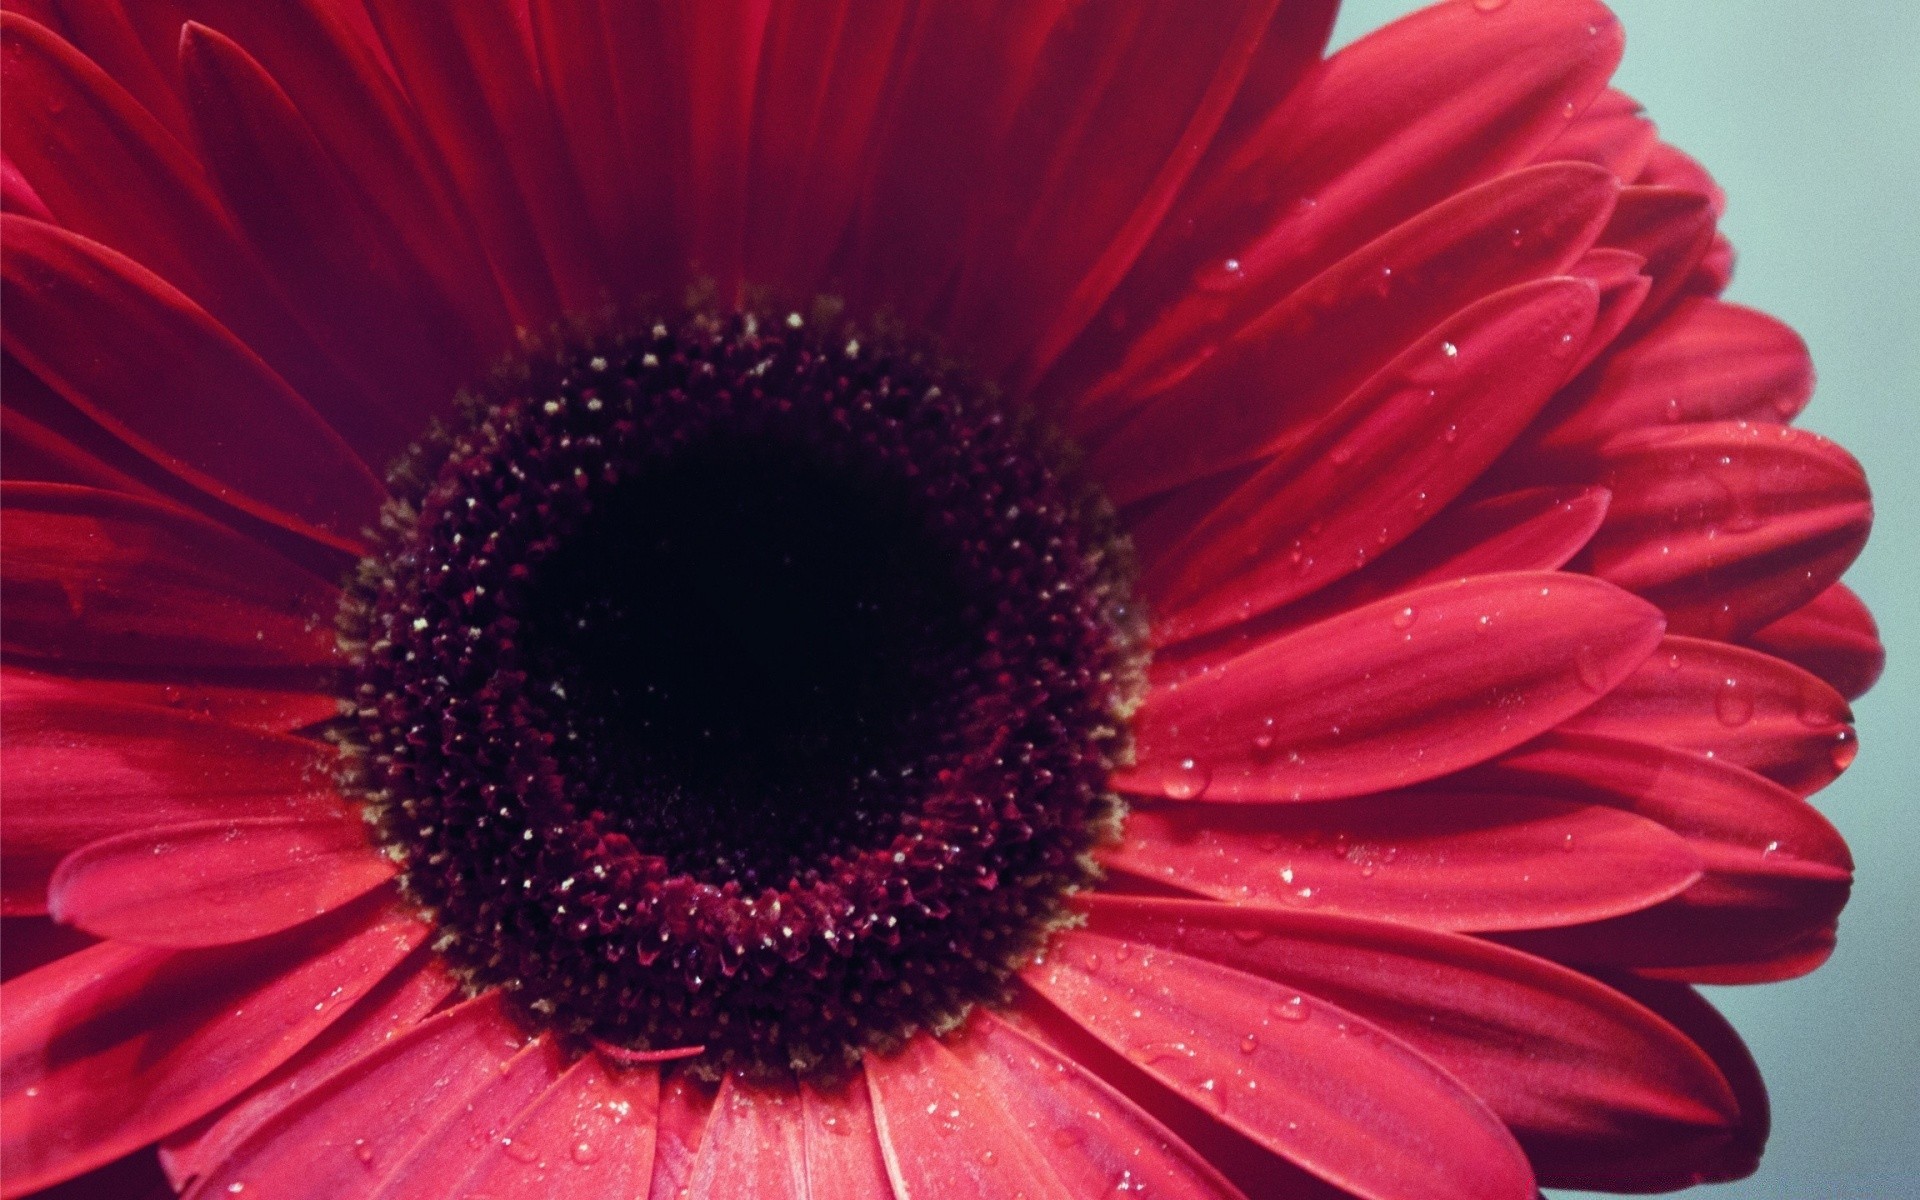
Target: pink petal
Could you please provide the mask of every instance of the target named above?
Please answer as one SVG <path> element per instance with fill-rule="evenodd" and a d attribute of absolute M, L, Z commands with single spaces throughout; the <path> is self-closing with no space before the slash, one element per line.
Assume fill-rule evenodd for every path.
<path fill-rule="evenodd" d="M 1620 1155 L 1714 1142 L 1733 1126 L 1740 1106 L 1715 1063 L 1691 1039 L 1620 993 L 1573 971 L 1476 939 L 1420 931 L 1395 924 L 1195 902 L 1102 896 L 1090 901 L 1091 929 L 1131 944 L 1161 945 L 1299 989 L 1379 1024 L 1446 1070 L 1491 1107 L 1534 1157 L 1540 1152 Z M 1281 1010 L 1299 1024 L 1314 1019 L 1313 1001 L 1304 995 Z"/>
<path fill-rule="evenodd" d="M 288 733 L 337 717 L 340 700 L 330 692 L 275 689 L 201 682 L 196 680 L 164 681 L 90 678 L 83 684 L 89 697 L 101 704 L 173 708 L 186 715 L 268 733 Z M 0 665 L 0 691 L 13 687 L 48 689 L 74 686 L 60 676 Z"/>
<path fill-rule="evenodd" d="M 1136 807 L 1129 814 L 1123 843 L 1099 856 L 1108 869 L 1226 900 L 1396 920 L 1435 929 L 1488 930 L 1552 927 L 1636 911 L 1681 893 L 1701 876 L 1701 860 L 1680 838 L 1655 822 L 1602 805 L 1435 787 L 1327 803 L 1234 806 L 1162 804 Z"/>
<path fill-rule="evenodd" d="M 683 1072 L 675 1072 L 660 1081 L 656 1136 L 651 1187 L 647 1195 L 655 1200 L 680 1200 L 685 1194 L 714 1106 L 714 1092 L 688 1080 Z"/>
<path fill-rule="evenodd" d="M 1600 94 L 1562 134 L 1539 153 L 1539 162 L 1576 161 L 1595 163 L 1621 179 L 1634 180 L 1644 168 L 1658 140 L 1654 124 L 1642 115 L 1642 106 L 1630 96 L 1610 88 Z"/>
<path fill-rule="evenodd" d="M 1534 1197 L 1532 1178 L 1524 1156 L 1500 1121 L 1454 1079 L 1411 1047 L 1362 1018 L 1325 1001 L 1307 998 L 1308 1019 L 1291 1017 L 1297 992 L 1261 978 L 1160 948 L 1136 949 L 1106 934 L 1072 932 L 1056 937 L 1044 961 L 1023 973 L 1022 980 L 1156 1080 L 1269 1149 L 1342 1189 L 1373 1199 Z"/>
<path fill-rule="evenodd" d="M 447 1195 L 446 1182 L 469 1170 L 475 1159 L 534 1152 L 534 1165 L 539 1167 L 541 1151 L 563 1150 L 571 1162 L 578 1144 L 537 1146 L 513 1140 L 512 1127 L 561 1083 L 568 1069 L 568 1054 L 548 1039 L 535 1037 L 527 1042 L 459 1103 L 443 1104 L 437 1125 L 402 1159 L 396 1152 L 390 1166 L 377 1149 L 369 1166 L 378 1183 L 369 1191 L 369 1200 L 423 1200 Z M 584 1156 L 591 1158 L 597 1151 L 589 1144 Z M 367 1147 L 355 1147 L 354 1158 Z"/>
<path fill-rule="evenodd" d="M 986 1009 L 977 1010 L 951 1048 L 987 1085 L 1015 1123 L 1023 1128 L 1073 1195 L 1088 1197 L 1134 1192 L 1185 1200 L 1231 1200 L 1241 1195 L 1207 1160 L 1123 1094 L 1078 1063 L 1025 1034 Z"/>
<path fill-rule="evenodd" d="M 313 669 L 332 665 L 333 633 L 320 621 L 336 604 L 330 586 L 263 546 L 185 508 L 68 484 L 0 483 L 0 506 L 4 506 L 4 579 L 10 608 L 3 643 L 9 655 L 67 666 L 170 667 L 198 672 L 227 667 Z"/>
<path fill-rule="evenodd" d="M 602 1200 L 609 1197 L 645 1197 L 652 1169 L 659 1090 L 658 1069 L 618 1070 L 591 1053 L 574 1064 L 553 1086 L 478 1154 L 466 1151 L 473 1164 L 452 1193 L 459 1196 L 540 1197 L 544 1200 Z"/>
<path fill-rule="evenodd" d="M 896 1055 L 868 1056 L 864 1068 L 883 1154 L 896 1196 L 1026 1196 L 1033 1200 L 1071 1200 L 1073 1194 L 1047 1164 L 1045 1149 L 1031 1141 L 998 1101 L 988 1079 L 928 1034 L 915 1035 Z"/>
<path fill-rule="evenodd" d="M 1819 789 L 1836 777 L 1852 756 L 1854 741 L 1851 712 L 1843 698 L 1820 680 L 1776 657 L 1720 642 L 1671 636 L 1631 675 L 1598 704 L 1563 725 L 1567 731 L 1597 734 L 1698 753 L 1753 770 L 1804 795 Z"/>
<path fill-rule="evenodd" d="M 1654 282 L 1640 309 L 1641 320 L 1650 321 L 1666 311 L 1668 304 L 1680 295 L 1694 269 L 1713 244 L 1715 214 L 1712 197 L 1691 188 L 1635 184 L 1623 189 L 1612 220 L 1600 239 L 1600 244 L 1633 252 L 1646 260 L 1642 271 Z"/>
<path fill-rule="evenodd" d="M 182 948 L 222 945 L 275 933 L 339 907 L 391 878 L 397 868 L 373 846 L 367 828 L 343 809 L 336 819 L 323 821 L 273 818 L 223 820 L 145 830 L 92 842 L 64 859 L 48 883 L 48 909 L 57 920 L 105 937 L 142 945 Z"/>
<path fill-rule="evenodd" d="M 1789 427 L 1738 422 L 1643 430 L 1615 437 L 1600 452 L 1600 479 L 1615 495 L 1606 520 L 1591 546 L 1593 572 L 1662 606 L 1675 633 L 1732 639 L 1763 626 L 1812 599 L 1834 582 L 1863 546 L 1871 523 L 1871 502 L 1861 467 L 1845 450 L 1817 435 Z"/>
<path fill-rule="evenodd" d="M 801 1095 L 806 1116 L 806 1151 L 809 1183 L 814 1200 L 882 1200 L 891 1194 L 891 1184 L 881 1147 L 870 1091 L 859 1078 L 842 1085 L 828 1088 L 802 1083 Z"/>
<path fill-rule="evenodd" d="M 0 705 L 7 751 L 0 759 L 0 786 L 8 801 L 1 809 L 8 911 L 39 911 L 46 881 L 61 858 L 89 843 L 129 831 L 168 825 L 252 817 L 327 820 L 342 816 L 343 803 L 314 769 L 319 748 L 311 742 L 219 724 L 166 709 L 108 702 L 94 695 L 86 684 L 49 677 L 30 681 L 11 675 Z"/>
<path fill-rule="evenodd" d="M 105 247 L 49 225 L 0 215 L 5 248 L 6 349 L 105 429 L 186 482 L 234 508 L 352 553 L 360 530 L 372 522 L 386 493 L 378 480 L 312 407 L 235 336 L 165 280 Z M 110 330 L 111 355 L 99 353 L 100 330 Z"/>
<path fill-rule="evenodd" d="M 1306 800 L 1358 795 L 1438 777 L 1509 749 L 1594 703 L 1643 661 L 1660 639 L 1661 619 L 1651 607 L 1602 582 L 1556 572 L 1479 576 L 1407 592 L 1281 636 L 1237 656 L 1156 673 L 1134 725 L 1138 763 L 1115 776 L 1116 786 L 1137 794 L 1223 801 Z"/>
<path fill-rule="evenodd" d="M 1563 380 L 1596 312 L 1596 291 L 1586 281 L 1555 279 L 1511 289 L 1471 307 L 1422 339 L 1351 397 L 1296 449 L 1271 460 L 1170 547 L 1151 531 L 1143 535 L 1143 592 L 1156 608 L 1155 637 L 1162 645 L 1215 630 L 1294 600 L 1358 568 L 1411 533 L 1481 476 Z"/>
<path fill-rule="evenodd" d="M 423 926 L 379 897 L 261 944 L 182 953 L 105 942 L 7 983 L 2 993 L 10 1022 L 0 1086 L 6 1116 L 0 1142 L 9 1164 L 9 1193 L 26 1192 L 83 1172 L 179 1128 L 243 1091 L 309 1042 L 399 962 L 427 934 Z"/>
<path fill-rule="evenodd" d="M 1826 681 L 1851 701 L 1870 689 L 1884 668 L 1886 655 L 1875 620 L 1860 598 L 1844 585 L 1836 583 L 1802 606 L 1752 633 L 1748 640 L 1752 646 L 1797 665 Z"/>
<path fill-rule="evenodd" d="M 694 1163 L 686 1193 L 690 1200 L 717 1200 L 750 1196 L 760 1200 L 808 1200 L 810 1194 L 804 1107 L 797 1087 L 790 1083 L 766 1087 L 746 1085 L 730 1074 L 722 1079 L 707 1128 Z"/>
<path fill-rule="evenodd" d="M 497 994 L 488 994 L 438 1014 L 355 1061 L 280 1109 L 208 1169 L 187 1194 L 192 1197 L 223 1197 L 267 1190 L 291 1200 L 369 1194 L 465 1104 L 499 1080 L 528 1041 L 502 1008 Z"/>

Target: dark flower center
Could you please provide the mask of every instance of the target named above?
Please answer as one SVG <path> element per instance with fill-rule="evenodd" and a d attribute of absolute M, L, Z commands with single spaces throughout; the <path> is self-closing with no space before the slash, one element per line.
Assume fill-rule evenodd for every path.
<path fill-rule="evenodd" d="M 994 997 L 1061 916 L 1063 896 L 1091 879 L 1088 855 L 1117 816 L 1104 779 L 1120 753 L 1138 666 L 1117 548 L 1096 497 L 1070 480 L 1046 437 L 932 355 L 851 331 L 823 313 L 814 319 L 690 316 L 631 335 L 580 337 L 526 358 L 477 397 L 400 470 L 383 553 L 365 561 L 342 614 L 359 718 L 346 742 L 348 771 L 416 900 L 440 927 L 442 952 L 478 986 L 501 986 L 546 1024 L 636 1052 L 702 1045 L 711 1068 L 831 1070 Z"/>

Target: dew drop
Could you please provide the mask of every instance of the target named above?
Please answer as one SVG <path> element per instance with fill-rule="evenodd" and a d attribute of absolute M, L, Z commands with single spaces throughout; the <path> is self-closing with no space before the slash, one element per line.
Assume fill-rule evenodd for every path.
<path fill-rule="evenodd" d="M 1458 442 L 1460 435 L 1459 425 L 1451 423 L 1444 428 L 1442 434 L 1443 440 L 1450 445 Z"/>
<path fill-rule="evenodd" d="M 577 1143 L 572 1147 L 571 1156 L 574 1162 L 583 1165 L 589 1165 L 599 1160 L 599 1151 L 588 1142 L 582 1141 Z"/>
<path fill-rule="evenodd" d="M 1506 6 L 1509 0 L 1473 0 L 1473 5 L 1476 10 L 1484 13 L 1496 11 Z"/>
<path fill-rule="evenodd" d="M 1406 606 L 1395 612 L 1391 618 L 1393 626 L 1397 629 L 1406 630 L 1414 624 L 1417 617 L 1417 610 L 1411 606 Z"/>
<path fill-rule="evenodd" d="M 517 1142 L 509 1137 L 504 1137 L 499 1140 L 502 1150 L 509 1158 L 522 1163 L 532 1163 L 538 1158 L 538 1151 L 522 1142 Z"/>
<path fill-rule="evenodd" d="M 1716 716 L 1723 725 L 1733 728 L 1743 726 L 1752 720 L 1755 710 L 1754 702 L 1735 678 L 1724 679 L 1716 694 L 1715 703 Z"/>
<path fill-rule="evenodd" d="M 1250 1056 L 1257 1052 L 1259 1044 L 1256 1034 L 1249 1032 L 1241 1040 L 1239 1046 L 1241 1054 Z"/>
<path fill-rule="evenodd" d="M 1572 853 L 1576 847 L 1576 840 L 1574 834 L 1569 833 L 1564 836 L 1562 843 L 1562 851 L 1568 853 Z"/>
<path fill-rule="evenodd" d="M 1830 758 L 1836 770 L 1844 771 L 1851 765 L 1858 753 L 1858 743 L 1851 729 L 1843 728 L 1836 733 L 1834 742 L 1830 750 Z"/>
<path fill-rule="evenodd" d="M 356 1158 L 364 1165 L 370 1166 L 374 1157 L 374 1152 L 364 1138 L 356 1138 L 353 1143 L 353 1151 Z"/>
<path fill-rule="evenodd" d="M 1309 1009 L 1304 997 L 1297 994 L 1284 1001 L 1273 1006 L 1271 1010 L 1275 1016 L 1283 1020 L 1296 1022 L 1304 1020 L 1309 1016 Z"/>
<path fill-rule="evenodd" d="M 1180 760 L 1174 773 L 1167 776 L 1162 785 L 1163 794 L 1169 799 L 1180 801 L 1196 800 L 1204 794 L 1211 782 L 1211 769 L 1191 758 Z"/>
<path fill-rule="evenodd" d="M 1440 348 L 1442 356 L 1450 362 L 1457 362 L 1460 352 L 1456 344 L 1449 341 L 1442 341 Z"/>

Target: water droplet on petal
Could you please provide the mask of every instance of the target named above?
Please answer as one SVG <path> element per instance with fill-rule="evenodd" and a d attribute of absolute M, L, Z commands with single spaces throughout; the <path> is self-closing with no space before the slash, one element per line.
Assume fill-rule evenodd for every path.
<path fill-rule="evenodd" d="M 1851 729 L 1843 728 L 1836 733 L 1834 742 L 1830 750 L 1830 758 L 1836 770 L 1844 771 L 1851 765 L 1858 753 L 1858 742 Z"/>
<path fill-rule="evenodd" d="M 1198 799 L 1204 794 L 1211 781 L 1211 769 L 1191 758 L 1180 760 L 1173 774 L 1167 776 L 1162 785 L 1163 794 L 1169 799 L 1183 801 Z"/>
<path fill-rule="evenodd" d="M 1506 6 L 1508 0 L 1473 0 L 1473 7 L 1480 12 L 1494 12 Z"/>
<path fill-rule="evenodd" d="M 1297 994 L 1272 1007 L 1273 1014 L 1283 1020 L 1295 1022 L 1305 1020 L 1309 1014 L 1309 1008 L 1304 998 Z"/>
<path fill-rule="evenodd" d="M 1582 646 L 1574 653 L 1574 664 L 1577 677 L 1582 687 L 1595 694 L 1604 694 L 1609 686 L 1605 664 L 1599 653 L 1592 646 Z"/>
<path fill-rule="evenodd" d="M 1395 612 L 1391 618 L 1393 626 L 1398 629 L 1404 630 L 1413 625 L 1417 617 L 1417 610 L 1411 606 L 1406 606 Z"/>
<path fill-rule="evenodd" d="M 1253 1033 L 1249 1032 L 1242 1039 L 1240 1043 L 1240 1052 L 1245 1055 L 1253 1055 L 1258 1049 L 1258 1037 Z"/>

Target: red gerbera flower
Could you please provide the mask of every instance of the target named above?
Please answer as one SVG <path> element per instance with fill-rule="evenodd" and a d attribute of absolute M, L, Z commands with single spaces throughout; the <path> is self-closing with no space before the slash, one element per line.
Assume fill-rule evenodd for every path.
<path fill-rule="evenodd" d="M 1851 880 L 1847 847 L 1806 800 L 1852 758 L 1848 705 L 1880 668 L 1872 619 L 1837 579 L 1868 534 L 1867 485 L 1844 450 L 1789 425 L 1812 387 L 1801 341 L 1773 319 L 1716 299 L 1731 270 L 1714 183 L 1608 85 L 1622 34 L 1592 0 L 1454 0 L 1322 59 L 1335 0 L 978 4 L 544 0 L 427 5 L 391 0 L 9 0 L 4 28 L 5 598 L 6 1195 L 69 1180 L 157 1143 L 168 1182 L 192 1196 L 1309 1196 L 1526 1198 L 1541 1184 L 1651 1190 L 1751 1171 L 1767 1133 L 1765 1091 L 1737 1037 L 1687 985 L 1784 979 L 1823 961 Z"/>

